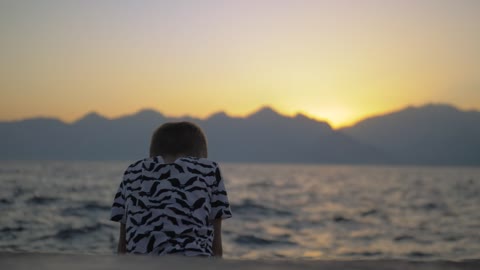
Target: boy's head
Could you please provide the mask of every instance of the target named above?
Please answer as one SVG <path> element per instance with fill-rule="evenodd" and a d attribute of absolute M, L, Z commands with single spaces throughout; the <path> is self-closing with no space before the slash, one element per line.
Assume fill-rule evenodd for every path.
<path fill-rule="evenodd" d="M 150 157 L 159 156 L 175 156 L 182 155 L 202 158 L 206 158 L 208 154 L 206 137 L 201 129 L 195 124 L 188 122 L 169 122 L 171 123 L 166 123 L 157 128 L 152 137 L 150 147 Z"/>

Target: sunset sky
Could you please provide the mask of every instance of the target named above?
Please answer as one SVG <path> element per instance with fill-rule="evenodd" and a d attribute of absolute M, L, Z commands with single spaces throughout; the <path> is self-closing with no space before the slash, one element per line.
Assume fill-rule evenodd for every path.
<path fill-rule="evenodd" d="M 220 110 L 235 116 L 244 116 L 266 104 L 289 116 L 301 112 L 318 119 L 326 120 L 336 127 L 349 124 L 364 117 L 399 109 L 408 105 L 421 105 L 427 103 L 449 103 L 464 109 L 480 109 L 480 1 L 472 0 L 365 1 L 359 0 L 314 1 L 298 0 L 184 1 L 180 0 L 162 1 L 90 1 L 86 0 L 28 1 L 0 0 L 0 120 L 13 120 L 36 116 L 57 117 L 70 122 L 93 110 L 108 117 L 130 114 L 143 108 L 152 108 L 171 116 L 190 115 L 202 118 Z"/>

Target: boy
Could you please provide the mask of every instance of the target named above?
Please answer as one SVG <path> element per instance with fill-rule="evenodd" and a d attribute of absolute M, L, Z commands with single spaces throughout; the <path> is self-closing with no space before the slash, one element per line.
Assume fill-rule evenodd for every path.
<path fill-rule="evenodd" d="M 207 144 L 205 136 L 200 128 L 194 124 L 187 122 L 178 122 L 161 125 L 153 134 L 150 147 L 150 157 L 131 164 L 127 169 L 114 200 L 111 212 L 111 220 L 120 222 L 120 234 L 117 253 L 150 254 L 154 255 L 173 254 L 181 254 L 189 256 L 222 256 L 221 227 L 221 221 L 232 216 L 223 180 L 217 163 L 207 159 Z"/>

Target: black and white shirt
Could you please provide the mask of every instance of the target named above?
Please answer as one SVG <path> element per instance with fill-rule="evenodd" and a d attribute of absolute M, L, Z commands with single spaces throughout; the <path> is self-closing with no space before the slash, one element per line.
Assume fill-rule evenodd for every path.
<path fill-rule="evenodd" d="M 139 254 L 152 254 L 159 255 L 176 253 L 191 256 L 212 256 L 213 229 L 212 220 L 217 219 L 225 219 L 232 216 L 225 186 L 217 163 L 207 159 L 188 157 L 179 158 L 172 163 L 165 163 L 161 156 L 136 161 L 129 166 L 125 172 L 112 206 L 110 219 L 125 224 L 126 232 L 127 252 Z"/>

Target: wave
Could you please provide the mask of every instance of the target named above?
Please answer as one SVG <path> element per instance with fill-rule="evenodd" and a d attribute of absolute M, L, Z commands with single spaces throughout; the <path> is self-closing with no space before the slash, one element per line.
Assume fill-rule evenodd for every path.
<path fill-rule="evenodd" d="M 42 205 L 47 204 L 54 203 L 60 200 L 59 198 L 44 196 L 36 196 L 36 195 L 32 197 L 28 199 L 27 199 L 26 203 L 29 204 L 38 204 Z"/>
<path fill-rule="evenodd" d="M 341 254 L 344 256 L 353 257 L 374 257 L 383 255 L 383 253 L 379 251 L 362 251 L 358 252 L 350 252 Z"/>
<path fill-rule="evenodd" d="M 416 240 L 416 238 L 410 235 L 402 235 L 398 236 L 392 239 L 396 242 L 413 241 L 415 242 Z"/>
<path fill-rule="evenodd" d="M 350 223 L 354 221 L 355 220 L 344 217 L 340 215 L 337 215 L 333 217 L 332 220 L 337 223 Z"/>
<path fill-rule="evenodd" d="M 236 243 L 244 245 L 296 245 L 294 242 L 282 240 L 277 240 L 261 238 L 253 235 L 240 235 L 236 237 L 235 236 L 234 240 Z"/>
<path fill-rule="evenodd" d="M 4 198 L 0 198 L 0 204 L 7 205 L 9 205 L 13 203 L 13 200 L 11 200 Z"/>
<path fill-rule="evenodd" d="M 247 200 L 243 200 L 240 204 L 231 204 L 232 211 L 235 213 L 239 214 L 243 214 L 254 215 L 256 214 L 264 216 L 292 216 L 293 214 L 292 212 L 272 207 L 270 207 L 258 204 L 249 199 L 245 199 Z"/>
<path fill-rule="evenodd" d="M 421 252 L 419 251 L 414 251 L 409 253 L 408 252 L 407 257 L 416 258 L 425 258 L 434 256 L 434 254 Z"/>
<path fill-rule="evenodd" d="M 0 233 L 13 233 L 25 231 L 25 228 L 23 226 L 20 226 L 16 227 L 8 227 L 0 228 Z"/>
<path fill-rule="evenodd" d="M 109 206 L 94 202 L 88 202 L 76 207 L 69 207 L 62 210 L 61 215 L 64 216 L 83 216 L 87 214 L 91 214 L 93 212 L 91 211 L 109 212 L 111 208 L 111 206 Z"/>
<path fill-rule="evenodd" d="M 376 215 L 380 212 L 376 209 L 372 209 L 365 211 L 359 214 L 363 217 L 372 216 L 372 215 Z"/>
<path fill-rule="evenodd" d="M 75 237 L 94 232 L 100 230 L 103 226 L 102 224 L 98 223 L 96 224 L 91 226 L 87 226 L 80 228 L 70 228 L 59 230 L 54 236 L 54 238 L 65 240 L 75 238 Z"/>
<path fill-rule="evenodd" d="M 55 239 L 64 241 L 65 240 L 71 240 L 75 238 L 84 236 L 91 233 L 102 230 L 102 228 L 109 227 L 102 223 L 96 223 L 96 224 L 88 226 L 86 226 L 78 228 L 66 228 L 58 230 L 55 234 L 51 235 L 48 235 L 40 237 L 34 239 L 32 240 L 39 241 L 40 241 L 48 239 Z"/>
<path fill-rule="evenodd" d="M 111 205 L 104 205 L 99 203 L 93 202 L 87 202 L 89 203 L 85 203 L 82 208 L 86 210 L 91 210 L 106 211 L 110 211 L 111 209 Z"/>

